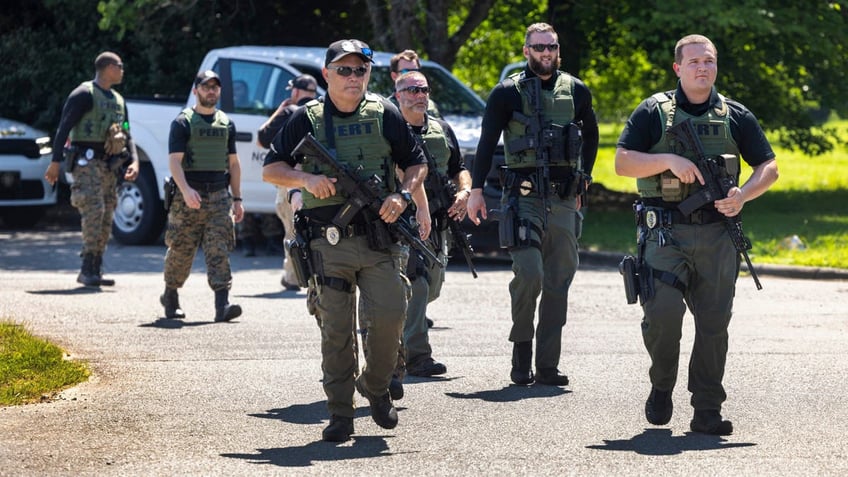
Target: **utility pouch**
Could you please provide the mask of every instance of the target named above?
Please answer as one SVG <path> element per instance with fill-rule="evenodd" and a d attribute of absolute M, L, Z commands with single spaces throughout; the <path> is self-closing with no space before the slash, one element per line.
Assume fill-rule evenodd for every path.
<path fill-rule="evenodd" d="M 369 248 L 375 251 L 383 251 L 388 250 L 390 246 L 396 242 L 392 237 L 392 235 L 386 223 L 382 219 L 379 218 L 366 222 L 366 235 Z"/>
<path fill-rule="evenodd" d="M 110 170 L 114 173 L 118 174 L 127 163 L 130 157 L 126 149 L 119 153 L 119 154 L 107 156 L 107 164 Z"/>
<path fill-rule="evenodd" d="M 164 194 L 164 199 L 163 203 L 165 211 L 169 211 L 172 204 L 178 187 L 177 186 L 172 176 L 170 178 L 165 181 L 163 186 Z"/>
<path fill-rule="evenodd" d="M 78 156 L 78 148 L 73 145 L 67 147 L 63 149 L 63 154 L 65 169 L 66 172 L 71 173 L 73 172 L 76 166 L 76 160 Z"/>
<path fill-rule="evenodd" d="M 663 200 L 669 202 L 680 202 L 688 195 L 689 189 L 689 185 L 681 182 L 670 170 L 666 170 L 661 175 L 661 192 Z"/>

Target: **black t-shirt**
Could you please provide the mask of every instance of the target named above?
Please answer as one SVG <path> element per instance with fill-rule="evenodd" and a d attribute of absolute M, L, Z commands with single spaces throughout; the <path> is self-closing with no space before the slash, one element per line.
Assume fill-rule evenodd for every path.
<path fill-rule="evenodd" d="M 488 99 L 482 125 L 482 131 L 475 157 L 472 174 L 473 188 L 482 188 L 492 164 L 493 156 L 502 132 L 512 118 L 514 110 L 523 113 L 522 98 L 512 79 L 507 79 L 494 87 Z M 582 81 L 574 76 L 574 91 L 573 95 L 575 112 L 574 122 L 582 122 L 583 152 L 584 172 L 591 175 L 597 153 L 599 135 L 597 121 L 592 104 L 591 92 Z M 541 88 L 552 91 L 556 83 L 558 75 L 566 73 L 558 71 L 548 79 L 541 82 Z M 537 76 L 531 69 L 525 68 L 526 77 Z"/>
<path fill-rule="evenodd" d="M 775 154 L 754 114 L 738 102 L 726 98 L 730 123 L 731 134 L 738 147 L 743 160 L 753 167 L 774 158 Z M 640 152 L 647 152 L 660 141 L 665 125 L 662 119 L 656 98 L 650 97 L 642 102 L 634 111 L 627 121 L 617 143 L 617 147 Z M 702 116 L 708 109 L 720 105 L 720 97 L 714 87 L 707 103 L 691 104 L 679 85 L 677 90 L 667 92 L 667 96 L 675 95 L 678 107 L 687 113 L 696 116 Z"/>

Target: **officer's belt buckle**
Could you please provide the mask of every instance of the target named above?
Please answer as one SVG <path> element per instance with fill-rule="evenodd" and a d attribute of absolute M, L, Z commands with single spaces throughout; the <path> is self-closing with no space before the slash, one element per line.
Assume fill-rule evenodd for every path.
<path fill-rule="evenodd" d="M 337 245 L 342 237 L 341 229 L 334 225 L 324 226 L 323 233 L 324 237 L 330 245 Z"/>

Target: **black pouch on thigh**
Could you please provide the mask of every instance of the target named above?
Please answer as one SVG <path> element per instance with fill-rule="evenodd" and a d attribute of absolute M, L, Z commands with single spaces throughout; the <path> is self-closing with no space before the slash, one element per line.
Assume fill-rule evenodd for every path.
<path fill-rule="evenodd" d="M 376 251 L 383 251 L 388 250 L 391 245 L 395 243 L 386 223 L 381 218 L 377 218 L 369 221 L 366 224 L 366 233 L 369 249 Z"/>

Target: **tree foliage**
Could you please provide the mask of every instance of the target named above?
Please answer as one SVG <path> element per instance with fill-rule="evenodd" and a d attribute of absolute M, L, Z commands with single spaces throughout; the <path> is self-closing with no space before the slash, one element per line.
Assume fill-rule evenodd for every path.
<path fill-rule="evenodd" d="M 673 89 L 677 81 L 671 69 L 674 43 L 687 33 L 701 33 L 715 41 L 719 55 L 718 90 L 750 107 L 767 129 L 778 131 L 782 142 L 813 154 L 830 150 L 835 138 L 817 124 L 830 110 L 848 118 L 848 83 L 844 66 L 848 41 L 848 9 L 845 1 L 807 0 L 679 0 L 675 2 L 623 0 L 509 0 L 431 0 L 425 1 L 357 0 L 347 3 L 330 0 L 103 0 L 34 0 L 19 3 L 14 16 L 0 17 L 0 59 L 5 67 L 0 79 L 0 114 L 52 131 L 56 126 L 64 98 L 79 82 L 93 77 L 93 59 L 101 50 L 116 50 L 128 65 L 126 79 L 120 90 L 127 95 L 186 94 L 186 85 L 207 49 L 238 44 L 277 45 L 326 45 L 338 38 L 363 38 L 376 49 L 391 51 L 414 48 L 424 57 L 442 63 L 484 97 L 495 84 L 502 66 L 520 60 L 525 26 L 542 20 L 553 24 L 560 36 L 563 69 L 583 79 L 592 90 L 598 115 L 606 121 L 622 121 L 641 100 L 655 91 Z"/>

